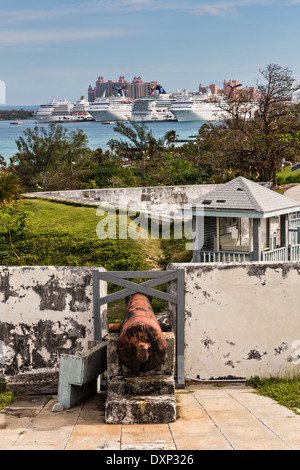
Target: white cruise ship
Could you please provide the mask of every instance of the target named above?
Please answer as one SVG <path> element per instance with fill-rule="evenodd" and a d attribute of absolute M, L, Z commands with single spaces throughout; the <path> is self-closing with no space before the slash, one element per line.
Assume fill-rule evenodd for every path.
<path fill-rule="evenodd" d="M 89 112 L 90 108 L 90 104 L 83 95 L 82 97 L 74 104 L 73 111 L 72 116 L 73 114 L 73 120 L 78 121 L 89 121 L 94 120 L 92 116 Z"/>
<path fill-rule="evenodd" d="M 50 103 L 45 105 L 41 105 L 35 115 L 36 122 L 43 122 L 47 123 L 52 122 L 68 122 L 88 120 L 93 120 L 92 116 L 89 113 L 90 104 L 86 101 L 83 96 L 74 104 L 70 103 L 66 98 L 57 101 L 56 102 L 54 98 Z"/>
<path fill-rule="evenodd" d="M 35 117 L 38 122 L 69 122 L 73 120 L 73 109 L 74 105 L 68 101 L 65 97 L 64 99 L 57 101 L 52 100 L 53 107 L 51 113 L 49 108 L 45 114 L 44 112 L 45 108 L 42 105 L 37 112 Z"/>
<path fill-rule="evenodd" d="M 155 89 L 153 88 L 151 92 L 150 96 L 141 98 L 134 101 L 132 108 L 132 119 L 137 122 L 153 122 L 170 121 L 174 121 L 177 119 L 174 115 L 170 110 L 171 106 L 176 100 L 176 95 L 172 94 L 167 94 L 159 84 Z"/>
<path fill-rule="evenodd" d="M 95 121 L 100 122 L 127 121 L 131 119 L 132 107 L 132 100 L 126 98 L 122 89 L 118 87 L 118 95 L 116 96 L 108 97 L 104 96 L 97 98 L 94 102 L 90 103 L 90 108 L 89 112 L 93 117 Z"/>
<path fill-rule="evenodd" d="M 205 94 L 183 94 L 177 97 L 176 101 L 171 106 L 170 110 L 179 122 L 188 121 L 205 121 L 218 122 L 231 117 L 231 115 L 225 110 L 226 100 L 221 96 L 212 94 L 208 86 Z M 253 101 L 249 102 L 244 107 L 243 111 L 246 119 L 251 119 L 258 108 L 257 102 Z"/>
<path fill-rule="evenodd" d="M 35 114 L 35 117 L 37 121 L 44 122 L 49 122 L 49 120 L 55 107 L 59 104 L 58 103 L 54 98 L 47 104 L 40 105 L 39 109 L 38 110 Z"/>
<path fill-rule="evenodd" d="M 295 80 L 294 84 L 293 85 L 292 92 L 291 103 L 294 105 L 296 105 L 300 103 L 300 80 Z"/>
<path fill-rule="evenodd" d="M 206 93 L 197 95 L 187 94 L 183 94 L 177 97 L 176 101 L 171 106 L 170 110 L 179 122 L 186 121 L 221 121 L 229 115 L 221 107 L 224 100 L 220 97 L 212 94 L 209 88 L 208 88 Z"/>

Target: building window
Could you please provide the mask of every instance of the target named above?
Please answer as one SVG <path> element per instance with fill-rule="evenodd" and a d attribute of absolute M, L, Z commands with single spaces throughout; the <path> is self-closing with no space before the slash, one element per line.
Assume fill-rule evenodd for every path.
<path fill-rule="evenodd" d="M 219 222 L 219 235 L 220 251 L 241 251 L 250 252 L 250 219 L 246 218 L 240 218 L 220 217 Z"/>
<path fill-rule="evenodd" d="M 268 219 L 261 219 L 261 239 L 262 249 L 264 249 L 269 248 L 270 244 L 270 220 Z"/>

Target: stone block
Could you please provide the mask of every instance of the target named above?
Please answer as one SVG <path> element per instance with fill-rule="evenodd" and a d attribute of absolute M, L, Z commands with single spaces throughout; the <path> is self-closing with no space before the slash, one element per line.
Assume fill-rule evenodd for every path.
<path fill-rule="evenodd" d="M 123 424 L 146 423 L 168 423 L 176 421 L 176 401 L 174 395 L 165 395 L 163 396 L 148 396 L 107 398 L 105 406 L 105 421 L 109 424 Z"/>
<path fill-rule="evenodd" d="M 175 382 L 174 378 L 175 356 L 175 340 L 173 332 L 163 332 L 167 345 L 167 349 L 165 358 L 163 362 L 158 368 L 145 372 L 141 372 L 137 373 L 120 364 L 117 349 L 118 333 L 109 333 L 107 344 L 107 396 L 105 408 L 105 422 L 109 424 L 157 423 L 168 423 L 176 420 Z"/>
<path fill-rule="evenodd" d="M 127 377 L 123 376 L 119 377 L 108 378 L 108 395 L 112 397 L 115 396 L 137 396 L 150 395 L 154 396 L 167 395 L 171 395 L 175 393 L 175 384 L 173 376 L 161 376 Z"/>

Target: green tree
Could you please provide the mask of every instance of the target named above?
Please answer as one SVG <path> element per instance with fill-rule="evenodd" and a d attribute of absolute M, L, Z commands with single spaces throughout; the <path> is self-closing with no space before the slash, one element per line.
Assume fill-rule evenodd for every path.
<path fill-rule="evenodd" d="M 142 171 L 143 179 L 143 184 L 146 184 L 147 166 L 148 168 L 147 161 L 156 157 L 164 151 L 164 138 L 157 139 L 153 136 L 152 132 L 144 122 L 138 123 L 131 119 L 128 123 L 118 122 L 114 129 L 114 131 L 126 138 L 124 139 L 111 139 L 108 143 L 110 149 L 121 157 L 124 163 L 127 162 L 135 162 L 135 166 Z"/>
<path fill-rule="evenodd" d="M 7 164 L 3 156 L 0 154 L 0 167 L 4 167 L 4 169 L 7 165 Z"/>
<path fill-rule="evenodd" d="M 57 123 L 51 123 L 48 128 L 36 126 L 32 129 L 28 128 L 25 130 L 23 135 L 16 140 L 18 151 L 11 159 L 10 167 L 20 178 L 23 185 L 31 189 L 40 184 L 45 190 L 45 177 L 48 182 L 48 190 L 52 180 L 60 187 L 54 189 L 72 189 L 74 185 L 74 166 L 81 167 L 91 156 L 91 152 L 87 145 L 87 137 L 80 129 L 72 132 Z"/>
<path fill-rule="evenodd" d="M 13 210 L 12 205 L 13 203 L 20 198 L 22 188 L 16 175 L 9 172 L 5 169 L 0 171 L 0 224 L 4 227 L 8 234 L 11 248 L 19 264 L 20 258 L 15 249 L 13 244 L 12 237 L 12 226 L 13 228 L 12 213 Z"/>
<path fill-rule="evenodd" d="M 118 185 L 123 186 L 126 170 L 122 166 L 122 161 L 120 156 L 109 151 L 108 150 L 104 152 L 100 147 L 93 152 L 93 163 L 90 165 L 93 170 L 93 177 L 96 184 L 98 188 L 102 188 L 107 187 Z"/>
<path fill-rule="evenodd" d="M 259 181 L 272 181 L 275 185 L 277 181 L 277 173 L 281 168 L 282 158 L 293 162 L 298 160 L 300 149 L 299 133 L 300 127 L 300 119 L 298 110 L 291 103 L 294 81 L 291 70 L 272 63 L 264 69 L 260 70 L 261 78 L 257 83 L 258 99 L 255 107 L 257 111 L 249 118 L 247 114 L 250 108 L 254 109 L 254 104 L 250 102 L 242 106 L 244 98 L 240 98 L 228 100 L 226 106 L 231 117 L 219 126 L 214 126 L 209 133 L 200 133 L 201 142 L 207 161 L 211 162 L 214 172 L 222 181 L 240 174 Z"/>

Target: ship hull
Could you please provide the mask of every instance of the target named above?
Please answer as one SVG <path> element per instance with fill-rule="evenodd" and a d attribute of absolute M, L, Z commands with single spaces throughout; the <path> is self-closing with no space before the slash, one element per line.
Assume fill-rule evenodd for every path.
<path fill-rule="evenodd" d="M 91 109 L 90 114 L 92 115 L 96 122 L 117 121 L 127 121 L 131 119 L 131 110 L 126 111 L 122 112 L 116 112 L 108 110 L 98 111 L 92 111 Z"/>
<path fill-rule="evenodd" d="M 207 112 L 208 111 L 199 111 L 188 109 L 189 110 L 182 109 L 178 109 L 180 110 L 171 110 L 171 111 L 179 122 L 185 122 L 206 121 L 216 122 L 221 121 L 225 118 L 225 112 L 223 111 L 219 111 L 219 110 Z"/>
<path fill-rule="evenodd" d="M 36 116 L 36 120 L 40 122 L 46 122 L 44 123 L 51 122 L 71 122 L 77 120 L 77 118 L 73 118 L 72 116 Z"/>
<path fill-rule="evenodd" d="M 151 113 L 143 115 L 141 114 L 133 113 L 132 115 L 132 119 L 137 122 L 159 122 L 176 121 L 176 119 L 174 115 L 157 116 L 153 116 Z"/>

